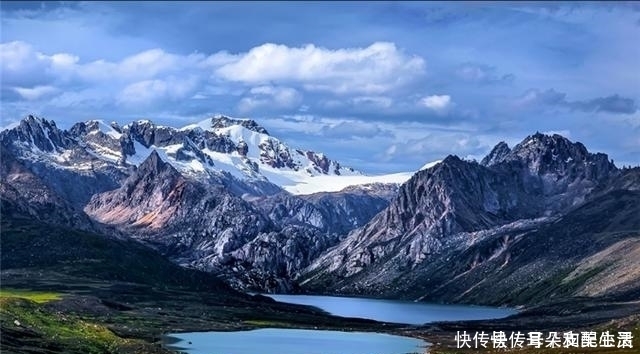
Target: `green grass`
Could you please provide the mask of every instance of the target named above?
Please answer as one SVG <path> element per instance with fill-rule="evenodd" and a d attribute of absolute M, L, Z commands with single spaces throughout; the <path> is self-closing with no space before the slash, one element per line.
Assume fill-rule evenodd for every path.
<path fill-rule="evenodd" d="M 51 311 L 43 307 L 42 302 L 55 298 L 58 294 L 16 291 L 10 293 L 18 296 L 1 296 L 0 301 L 0 322 L 3 329 L 17 331 L 24 334 L 25 347 L 33 345 L 29 342 L 30 338 L 34 339 L 34 343 L 36 347 L 60 346 L 70 353 L 120 353 L 121 349 L 130 346 L 134 342 L 119 337 L 103 326 L 86 321 L 77 316 Z M 40 303 L 24 297 L 31 297 L 37 299 Z M 3 288 L 3 295 L 7 294 Z"/>
<path fill-rule="evenodd" d="M 32 301 L 36 303 L 44 303 L 52 301 L 59 300 L 62 298 L 62 294 L 53 292 L 34 291 L 18 289 L 8 289 L 0 289 L 0 298 L 17 298 L 26 299 Z"/>

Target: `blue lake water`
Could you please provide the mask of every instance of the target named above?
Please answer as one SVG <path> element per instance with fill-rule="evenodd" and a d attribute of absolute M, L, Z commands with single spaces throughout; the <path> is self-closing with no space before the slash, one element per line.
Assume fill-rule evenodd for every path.
<path fill-rule="evenodd" d="M 206 332 L 171 334 L 180 341 L 172 345 L 189 354 L 391 354 L 424 353 L 428 343 L 412 338 L 376 333 L 267 328 L 248 331 L 224 332 Z M 429 322 L 503 318 L 516 313 L 514 309 L 474 306 L 429 304 L 403 301 L 342 297 L 298 295 L 267 295 L 278 301 L 315 306 L 332 314 L 345 317 L 356 317 L 388 322 L 411 324 L 421 324 Z"/>
<path fill-rule="evenodd" d="M 463 305 L 446 305 L 404 301 L 347 297 L 300 295 L 280 295 L 264 294 L 278 301 L 299 304 L 315 306 L 332 314 L 344 317 L 353 317 L 371 319 L 379 321 L 408 324 L 422 324 L 431 322 L 488 319 L 503 318 L 518 312 L 514 309 Z"/>
<path fill-rule="evenodd" d="M 418 339 L 375 333 L 288 329 L 267 328 L 248 331 L 187 333 L 171 335 L 181 341 L 173 345 L 188 354 L 391 354 L 424 353 L 427 343 Z"/>

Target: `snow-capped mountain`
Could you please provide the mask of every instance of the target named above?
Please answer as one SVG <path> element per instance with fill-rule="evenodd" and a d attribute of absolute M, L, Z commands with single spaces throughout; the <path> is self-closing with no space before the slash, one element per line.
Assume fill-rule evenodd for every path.
<path fill-rule="evenodd" d="M 592 260 L 598 262 L 599 252 L 609 253 L 608 247 L 631 250 L 617 258 L 620 264 L 633 257 L 633 249 L 626 246 L 637 236 L 640 169 L 620 170 L 602 153 L 589 153 L 583 145 L 556 135 L 533 134 L 512 148 L 501 142 L 479 163 L 452 156 L 423 166 L 417 173 L 368 177 L 316 152 L 291 148 L 253 121 L 220 116 L 179 129 L 141 120 L 122 125 L 95 120 L 78 123 L 64 131 L 53 122 L 31 116 L 0 132 L 0 199 L 2 213 L 104 234 L 135 238 L 152 246 L 177 263 L 221 274 L 234 288 L 284 292 L 297 288 L 321 292 L 396 296 L 415 299 L 504 303 L 503 295 L 517 305 L 522 298 L 544 300 L 547 294 L 590 293 L 593 289 L 571 279 L 591 274 Z M 606 292 L 609 294 L 640 290 L 640 277 Z M 600 265 L 616 279 L 626 279 L 627 269 L 610 263 Z M 515 284 L 526 284 L 527 294 L 510 294 Z"/>
<path fill-rule="evenodd" d="M 368 176 L 327 157 L 322 153 L 291 147 L 279 139 L 270 135 L 266 129 L 250 119 L 239 119 L 218 115 L 209 119 L 180 128 L 158 125 L 148 120 L 138 120 L 120 127 L 116 122 L 108 124 L 98 119 L 77 123 L 68 130 L 58 129 L 54 122 L 31 116 L 27 117 L 18 125 L 3 132 L 10 145 L 14 146 L 19 156 L 32 160 L 50 164 L 60 168 L 81 169 L 91 169 L 95 164 L 107 165 L 124 172 L 141 164 L 155 149 L 161 158 L 169 163 L 184 175 L 200 179 L 229 180 L 250 186 L 239 190 L 255 195 L 272 194 L 279 190 L 277 186 L 293 194 L 307 194 L 338 191 L 350 186 L 380 183 L 401 184 L 410 178 L 413 172 Z"/>
<path fill-rule="evenodd" d="M 122 126 L 98 120 L 77 123 L 67 130 L 59 129 L 54 122 L 29 115 L 17 125 L 0 133 L 3 154 L 1 196 L 4 210 L 16 210 L 51 223 L 92 230 L 108 229 L 107 234 L 119 233 L 148 243 L 176 262 L 209 271 L 220 272 L 233 286 L 264 291 L 285 291 L 291 287 L 293 278 L 323 251 L 339 242 L 343 235 L 367 222 L 388 204 L 398 190 L 398 184 L 409 178 L 411 174 L 372 177 L 343 166 L 320 153 L 291 148 L 251 120 L 241 120 L 220 116 L 182 128 L 162 126 L 147 120 L 135 121 Z"/>

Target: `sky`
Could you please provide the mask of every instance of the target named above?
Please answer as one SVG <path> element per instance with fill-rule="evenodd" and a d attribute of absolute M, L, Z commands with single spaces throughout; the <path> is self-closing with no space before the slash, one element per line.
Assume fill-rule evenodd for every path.
<path fill-rule="evenodd" d="M 218 114 L 252 118 L 290 146 L 323 152 L 330 158 L 370 174 L 418 170 L 420 166 L 451 154 L 478 161 L 502 140 L 512 146 L 534 132 L 557 133 L 584 144 L 590 151 L 607 153 L 618 166 L 640 164 L 640 3 L 428 2 L 21 2 L 0 2 L 0 81 L 1 127 L 32 113 L 56 122 L 59 127 L 68 128 L 75 122 L 98 118 L 123 124 L 140 118 L 178 127 Z"/>

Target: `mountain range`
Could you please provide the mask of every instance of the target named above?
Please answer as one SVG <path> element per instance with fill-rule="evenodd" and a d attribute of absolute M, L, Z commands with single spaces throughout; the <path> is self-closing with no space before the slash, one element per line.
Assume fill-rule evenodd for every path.
<path fill-rule="evenodd" d="M 402 298 L 425 301 L 488 304 L 519 304 L 541 302 L 561 296 L 606 296 L 620 299 L 640 296 L 640 263 L 634 261 L 640 253 L 640 168 L 618 169 L 604 153 L 591 153 L 581 144 L 557 135 L 532 134 L 512 148 L 502 141 L 480 162 L 448 156 L 417 171 L 370 177 L 318 152 L 288 146 L 254 121 L 218 115 L 199 123 L 180 128 L 157 125 L 147 120 L 121 125 L 95 120 L 80 122 L 65 131 L 43 118 L 29 116 L 0 133 L 2 164 L 0 193 L 3 209 L 56 225 L 104 234 L 117 239 L 135 239 L 153 248 L 177 264 L 215 273 L 236 289 L 275 292 L 308 292 Z"/>

